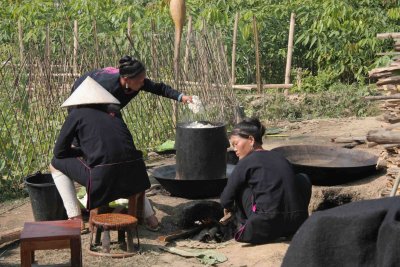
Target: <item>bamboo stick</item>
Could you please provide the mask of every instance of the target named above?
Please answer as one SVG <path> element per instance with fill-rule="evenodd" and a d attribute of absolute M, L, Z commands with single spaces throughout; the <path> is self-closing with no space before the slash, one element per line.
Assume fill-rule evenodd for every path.
<path fill-rule="evenodd" d="M 188 71 L 189 58 L 190 46 L 190 41 L 192 29 L 192 16 L 189 16 L 188 23 L 187 33 L 186 38 L 186 45 L 185 49 L 184 64 L 184 72 L 187 73 Z"/>
<path fill-rule="evenodd" d="M 261 92 L 262 88 L 261 80 L 260 63 L 259 44 L 258 36 L 258 32 L 256 18 L 257 17 L 253 16 L 253 29 L 255 46 L 256 66 L 256 75 L 257 89 L 259 93 Z"/>
<path fill-rule="evenodd" d="M 400 99 L 400 94 L 392 94 L 394 95 L 382 96 L 365 96 L 364 99 L 369 100 L 379 100 L 396 99 Z"/>
<path fill-rule="evenodd" d="M 74 20 L 74 42 L 73 59 L 73 74 L 77 74 L 78 72 L 77 60 L 78 52 L 78 21 L 76 20 Z"/>
<path fill-rule="evenodd" d="M 295 13 L 291 13 L 290 24 L 289 35 L 288 42 L 287 57 L 285 73 L 285 84 L 289 84 L 290 82 L 291 65 L 292 61 L 293 45 L 294 34 L 295 20 Z M 287 95 L 289 94 L 289 90 L 287 89 L 285 89 L 284 94 Z"/>
<path fill-rule="evenodd" d="M 47 63 L 50 67 L 51 68 L 50 64 L 50 55 L 51 51 L 50 42 L 50 31 L 49 26 L 47 23 L 46 30 L 46 50 L 45 50 L 46 52 L 45 56 L 46 60 Z M 50 72 L 51 70 L 50 68 Z"/>
<path fill-rule="evenodd" d="M 231 82 L 233 86 L 236 82 L 236 54 L 237 36 L 238 27 L 239 17 L 239 12 L 237 12 L 235 16 L 234 26 L 233 33 L 232 55 L 231 70 Z"/>
<path fill-rule="evenodd" d="M 263 84 L 262 87 L 264 89 L 284 89 L 293 87 L 293 84 Z M 258 88 L 258 85 L 256 84 L 247 84 L 245 85 L 233 85 L 232 88 L 237 89 L 249 90 L 253 89 Z"/>
<path fill-rule="evenodd" d="M 94 63 L 97 69 L 98 68 L 100 67 L 99 64 L 99 58 L 98 60 L 99 52 L 99 48 L 97 32 L 97 25 L 96 20 L 93 20 L 93 32 L 95 44 L 95 63 Z"/>
<path fill-rule="evenodd" d="M 153 67 L 152 68 L 152 76 L 155 80 L 158 76 L 158 67 L 157 69 L 158 64 L 157 60 L 158 58 L 156 46 L 156 38 L 155 40 L 156 32 L 156 27 L 155 22 L 153 19 L 151 22 L 152 35 L 151 33 L 151 52 L 152 56 L 151 58 Z"/>
<path fill-rule="evenodd" d="M 18 20 L 18 37 L 19 41 L 20 55 L 20 64 L 22 65 L 24 61 L 24 51 L 23 34 L 23 30 L 21 20 Z"/>
<path fill-rule="evenodd" d="M 127 34 L 130 38 L 131 36 L 132 22 L 132 21 L 131 17 L 128 17 L 127 26 Z"/>

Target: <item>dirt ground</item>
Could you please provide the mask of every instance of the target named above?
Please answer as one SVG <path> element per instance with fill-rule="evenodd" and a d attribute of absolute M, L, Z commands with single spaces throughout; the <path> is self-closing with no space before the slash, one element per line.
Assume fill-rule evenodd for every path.
<path fill-rule="evenodd" d="M 156 210 L 156 215 L 162 224 L 161 232 L 150 232 L 140 225 L 139 230 L 141 241 L 141 252 L 133 257 L 122 259 L 115 259 L 100 257 L 95 257 L 88 254 L 87 250 L 89 243 L 90 234 L 82 235 L 83 257 L 84 266 L 172 266 L 176 267 L 183 266 L 205 266 L 196 258 L 187 258 L 166 252 L 160 248 L 164 247 L 189 248 L 206 248 L 211 249 L 226 256 L 228 260 L 217 265 L 219 266 L 279 266 L 291 241 L 287 241 L 255 246 L 242 244 L 232 241 L 216 244 L 209 244 L 186 240 L 181 240 L 168 244 L 161 243 L 156 239 L 160 235 L 165 235 L 176 229 L 176 214 L 179 213 L 178 205 L 192 201 L 159 193 L 149 197 Z M 369 130 L 383 127 L 387 125 L 374 117 L 359 119 L 354 118 L 338 119 L 314 120 L 290 123 L 279 123 L 266 126 L 281 128 L 280 137 L 265 137 L 264 148 L 271 149 L 278 146 L 292 144 L 305 144 L 344 145 L 332 143 L 331 139 L 336 137 L 353 136 L 365 136 Z M 338 205 L 357 200 L 379 198 L 380 192 L 385 186 L 385 180 L 383 172 L 351 184 L 330 187 L 314 186 L 310 206 L 310 214 L 320 208 L 322 204 L 328 202 Z M 32 213 L 29 198 L 0 203 L 0 234 L 15 229 L 21 228 L 26 221 L 33 221 Z M 0 266 L 20 266 L 19 245 L 18 241 L 10 244 L 0 245 Z M 40 264 L 68 263 L 69 257 L 69 250 L 59 250 L 55 251 L 36 251 L 36 258 Z M 365 150 L 378 156 L 383 147 L 369 148 L 364 144 L 353 149 Z M 171 162 L 173 158 L 162 159 L 164 160 L 149 163 L 150 168 Z M 153 178 L 151 183 L 158 183 Z"/>

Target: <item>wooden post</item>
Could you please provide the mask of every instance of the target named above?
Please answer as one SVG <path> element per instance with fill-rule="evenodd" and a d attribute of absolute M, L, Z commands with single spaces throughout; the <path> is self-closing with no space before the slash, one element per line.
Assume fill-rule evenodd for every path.
<path fill-rule="evenodd" d="M 184 59 L 184 70 L 186 74 L 188 71 L 189 57 L 190 47 L 190 43 L 192 28 L 192 16 L 189 16 L 188 22 L 188 26 L 186 40 L 185 54 Z"/>
<path fill-rule="evenodd" d="M 237 39 L 237 35 L 239 16 L 239 12 L 237 12 L 235 16 L 235 20 L 234 24 L 233 35 L 232 53 L 231 72 L 231 83 L 233 86 L 236 82 L 235 69 L 236 71 L 236 51 Z"/>
<path fill-rule="evenodd" d="M 298 89 L 301 89 L 302 83 L 302 75 L 303 73 L 302 68 L 297 68 L 296 79 L 296 85 Z"/>
<path fill-rule="evenodd" d="M 73 75 L 76 75 L 78 72 L 77 60 L 78 52 L 78 21 L 76 20 L 74 20 L 74 43 L 73 60 Z"/>
<path fill-rule="evenodd" d="M 185 0 L 170 0 L 170 13 L 175 25 L 174 51 L 174 72 L 175 86 L 178 91 L 179 89 L 179 55 L 181 39 L 182 32 L 185 19 L 186 11 Z M 177 122 L 178 113 L 177 104 L 174 102 L 173 109 L 174 117 L 173 115 L 175 126 Z"/>
<path fill-rule="evenodd" d="M 127 26 L 127 34 L 130 38 L 131 37 L 131 33 L 132 23 L 131 17 L 128 17 Z"/>
<path fill-rule="evenodd" d="M 50 41 L 50 32 L 49 25 L 47 25 L 46 28 L 46 42 L 45 55 L 45 59 L 46 63 L 50 69 L 49 69 L 51 72 L 50 56 L 51 52 Z"/>
<path fill-rule="evenodd" d="M 20 56 L 20 64 L 22 65 L 24 62 L 24 51 L 23 34 L 23 30 L 21 20 L 18 20 L 18 36 L 19 40 Z"/>
<path fill-rule="evenodd" d="M 290 23 L 289 36 L 288 40 L 287 57 L 285 73 L 285 84 L 290 84 L 290 78 L 291 68 L 292 58 L 294 33 L 295 19 L 295 13 L 291 13 Z M 285 88 L 284 95 L 288 95 L 289 94 L 289 90 Z"/>
<path fill-rule="evenodd" d="M 256 75 L 257 89 L 258 93 L 260 93 L 262 89 L 261 77 L 260 66 L 260 60 L 259 47 L 258 32 L 256 18 L 257 17 L 253 16 L 253 25 L 254 39 L 255 45 L 256 63 Z"/>
<path fill-rule="evenodd" d="M 157 69 L 158 71 L 158 63 L 157 61 L 158 57 L 157 53 L 155 36 L 156 34 L 156 27 L 155 22 L 153 19 L 151 22 L 151 30 L 152 28 L 151 37 L 151 42 L 152 66 L 152 75 L 153 79 L 156 79 L 158 76 Z"/>
<path fill-rule="evenodd" d="M 93 20 L 93 30 L 95 45 L 95 53 L 96 51 L 95 60 L 95 67 L 98 68 L 100 67 L 99 62 L 98 55 L 99 57 L 99 48 L 97 32 L 97 25 L 96 20 Z"/>

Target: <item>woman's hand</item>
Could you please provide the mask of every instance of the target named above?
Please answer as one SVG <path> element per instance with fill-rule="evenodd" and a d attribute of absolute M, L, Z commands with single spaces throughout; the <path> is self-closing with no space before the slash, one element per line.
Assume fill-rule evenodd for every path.
<path fill-rule="evenodd" d="M 181 102 L 186 104 L 189 103 L 193 103 L 193 101 L 192 96 L 189 96 L 183 95 L 181 99 Z"/>
<path fill-rule="evenodd" d="M 224 217 L 219 220 L 221 221 L 219 221 L 222 225 L 226 225 L 231 221 L 232 217 L 232 212 L 230 210 L 226 209 L 223 210 L 224 213 Z"/>

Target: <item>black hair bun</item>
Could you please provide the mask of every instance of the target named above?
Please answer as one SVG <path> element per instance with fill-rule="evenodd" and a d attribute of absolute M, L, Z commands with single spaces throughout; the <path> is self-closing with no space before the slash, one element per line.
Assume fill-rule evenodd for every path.
<path fill-rule="evenodd" d="M 246 118 L 242 121 L 246 121 L 245 122 L 254 126 L 258 129 L 259 134 L 262 136 L 265 134 L 265 128 L 263 124 L 262 124 L 258 118 L 253 117 L 251 118 Z"/>
<path fill-rule="evenodd" d="M 120 68 L 122 68 L 126 66 L 132 65 L 133 61 L 134 61 L 132 57 L 127 55 L 126 55 L 119 60 Z"/>
<path fill-rule="evenodd" d="M 122 77 L 126 77 L 133 78 L 137 75 L 145 71 L 145 67 L 143 63 L 136 59 L 131 57 L 131 56 L 126 55 L 119 60 L 119 64 L 120 74 Z"/>

